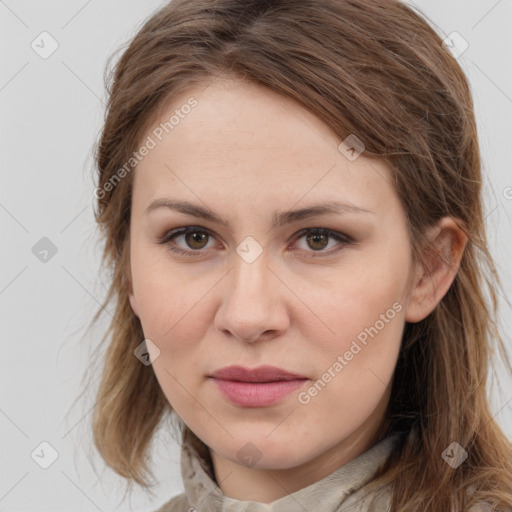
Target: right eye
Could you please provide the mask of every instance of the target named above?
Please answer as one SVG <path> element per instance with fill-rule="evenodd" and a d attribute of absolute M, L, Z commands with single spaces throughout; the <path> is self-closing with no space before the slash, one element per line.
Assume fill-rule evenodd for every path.
<path fill-rule="evenodd" d="M 184 256 L 197 256 L 205 246 L 204 241 L 211 237 L 211 233 L 203 228 L 192 226 L 188 227 L 183 227 L 175 229 L 167 233 L 159 242 L 161 244 L 168 245 L 169 250 Z M 184 236 L 185 243 L 193 250 L 188 250 L 185 248 L 181 248 L 177 246 L 175 240 L 181 236 Z"/>

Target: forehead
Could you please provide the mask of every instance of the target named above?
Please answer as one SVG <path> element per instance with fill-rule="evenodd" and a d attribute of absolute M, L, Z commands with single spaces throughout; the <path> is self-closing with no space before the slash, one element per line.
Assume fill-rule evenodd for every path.
<path fill-rule="evenodd" d="M 349 194 L 359 200 L 362 206 L 385 206 L 386 193 L 393 195 L 389 169 L 384 162 L 367 158 L 362 154 L 354 160 L 349 160 L 344 152 L 339 150 L 340 140 L 325 123 L 297 103 L 257 84 L 223 80 L 192 88 L 176 97 L 163 109 L 161 114 L 145 135 L 144 140 L 152 139 L 154 146 L 138 165 L 135 174 L 135 190 L 143 191 L 147 198 L 154 197 L 160 192 L 173 193 L 178 188 L 182 193 L 209 196 L 218 195 L 220 200 L 233 196 L 241 200 L 257 196 L 258 200 L 281 198 L 293 203 L 306 195 L 313 200 L 323 198 L 328 191 L 331 199 Z"/>

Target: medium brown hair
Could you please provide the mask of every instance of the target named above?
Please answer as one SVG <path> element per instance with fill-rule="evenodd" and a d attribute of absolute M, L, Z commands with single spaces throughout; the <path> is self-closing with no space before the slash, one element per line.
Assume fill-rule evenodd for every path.
<path fill-rule="evenodd" d="M 150 471 L 149 447 L 163 419 L 173 413 L 150 366 L 143 365 L 132 353 L 144 338 L 141 325 L 130 306 L 128 296 L 130 282 L 129 233 L 132 184 L 136 165 L 112 186 L 106 186 L 132 156 L 148 130 L 173 98 L 197 85 L 207 85 L 218 76 L 256 82 L 306 108 L 324 122 L 341 141 L 353 133 L 365 144 L 364 156 L 387 162 L 393 171 L 396 189 L 406 212 L 414 261 L 423 261 L 428 248 L 424 233 L 446 215 L 460 220 L 469 239 L 455 281 L 433 312 L 419 323 L 406 323 L 387 416 L 380 433 L 401 432 L 399 447 L 380 474 L 379 482 L 393 482 L 392 511 L 461 511 L 480 500 L 496 507 L 512 507 L 512 446 L 490 412 L 486 386 L 495 346 L 512 371 L 497 324 L 497 272 L 488 247 L 483 216 L 481 162 L 473 104 L 466 76 L 433 28 L 409 6 L 393 0 L 173 0 L 145 21 L 106 79 L 108 102 L 103 129 L 95 150 L 98 189 L 96 217 L 104 242 L 103 262 L 111 280 L 106 300 L 94 318 L 95 323 L 106 306 L 113 302 L 115 312 L 102 342 L 108 341 L 93 417 L 94 443 L 106 464 L 132 483 L 150 487 L 146 478 Z M 468 452 L 468 459 L 455 470 L 440 455 L 454 440 Z M 192 442 L 206 453 L 207 447 L 181 422 L 182 442 Z"/>

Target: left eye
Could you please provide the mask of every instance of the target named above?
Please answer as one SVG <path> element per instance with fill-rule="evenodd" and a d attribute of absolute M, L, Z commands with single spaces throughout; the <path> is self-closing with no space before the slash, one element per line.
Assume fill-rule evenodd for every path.
<path fill-rule="evenodd" d="M 208 238 L 212 236 L 209 231 L 195 227 L 185 227 L 173 230 L 164 236 L 158 243 L 169 245 L 169 249 L 173 252 L 188 256 L 195 256 L 200 254 L 201 250 L 205 248 Z M 305 238 L 308 245 L 312 250 L 306 252 L 312 252 L 323 253 L 320 255 L 328 254 L 339 251 L 345 246 L 353 243 L 349 237 L 340 233 L 324 228 L 309 228 L 301 231 L 297 234 L 295 239 L 298 240 Z M 329 238 L 337 241 L 341 247 L 333 251 L 323 251 L 327 247 Z M 184 236 L 186 243 L 191 250 L 177 246 L 175 240 L 181 236 Z"/>
<path fill-rule="evenodd" d="M 301 231 L 298 235 L 301 235 L 297 238 L 300 239 L 306 236 L 306 242 L 310 248 L 312 248 L 314 252 L 324 252 L 331 253 L 341 249 L 345 245 L 351 244 L 351 240 L 346 236 L 332 230 L 321 228 L 312 228 Z M 341 247 L 333 251 L 323 251 L 328 244 L 328 239 L 330 238 L 338 242 Z"/>

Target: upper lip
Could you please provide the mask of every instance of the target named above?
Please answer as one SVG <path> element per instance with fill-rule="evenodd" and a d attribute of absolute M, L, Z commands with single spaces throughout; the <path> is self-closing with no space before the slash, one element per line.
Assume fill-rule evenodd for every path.
<path fill-rule="evenodd" d="M 219 379 L 246 382 L 271 382 L 285 380 L 302 379 L 306 379 L 307 377 L 298 374 L 292 373 L 280 368 L 272 366 L 266 365 L 251 369 L 240 366 L 230 366 L 222 368 L 216 371 L 210 376 Z"/>

